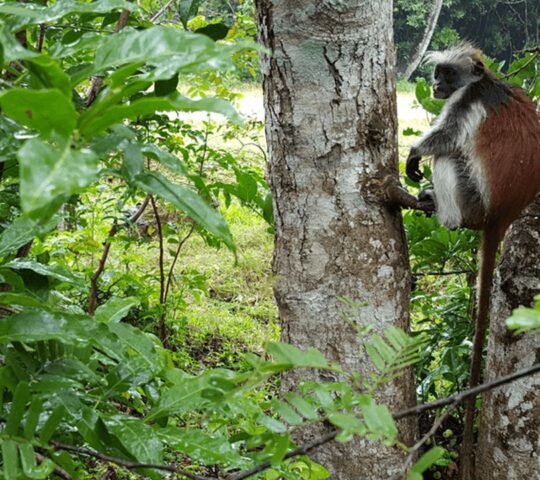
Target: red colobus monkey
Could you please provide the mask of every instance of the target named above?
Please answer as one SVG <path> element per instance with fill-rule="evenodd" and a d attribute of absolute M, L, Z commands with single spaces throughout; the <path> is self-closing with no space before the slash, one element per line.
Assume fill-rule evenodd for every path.
<path fill-rule="evenodd" d="M 433 190 L 426 193 L 432 197 L 439 221 L 449 228 L 466 227 L 483 231 L 476 328 L 472 352 L 470 375 L 470 387 L 476 386 L 481 380 L 481 357 L 489 309 L 490 296 L 498 246 L 509 226 L 540 191 L 540 119 L 536 111 L 536 105 L 520 90 L 506 85 L 484 66 L 481 52 L 468 43 L 462 44 L 442 52 L 430 52 L 426 61 L 435 65 L 433 89 L 435 98 L 447 99 L 445 106 L 431 129 L 411 149 L 406 166 L 406 173 L 413 180 L 418 181 L 423 177 L 418 165 L 423 156 L 433 156 Z M 474 406 L 474 397 L 466 405 L 465 429 L 461 456 L 463 480 L 472 478 L 472 461 Z"/>

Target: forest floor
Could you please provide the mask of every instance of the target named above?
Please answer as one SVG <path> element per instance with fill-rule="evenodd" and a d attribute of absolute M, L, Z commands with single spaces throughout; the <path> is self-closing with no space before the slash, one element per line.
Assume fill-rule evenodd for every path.
<path fill-rule="evenodd" d="M 198 272 L 201 283 L 200 295 L 184 298 L 182 305 L 171 320 L 185 332 L 185 345 L 190 345 L 189 361 L 195 360 L 204 364 L 227 364 L 241 357 L 242 351 L 259 351 L 265 342 L 279 338 L 278 315 L 272 291 L 271 263 L 273 248 L 273 236 L 267 223 L 252 212 L 233 203 L 224 213 L 236 243 L 238 254 L 237 262 L 228 250 L 208 247 L 202 238 L 193 236 L 186 245 L 177 273 L 182 276 L 189 272 Z M 409 147 L 417 137 L 404 136 L 400 133 L 407 128 L 425 132 L 429 124 L 425 111 L 416 104 L 414 92 L 398 91 L 399 147 L 401 161 L 405 160 Z M 243 86 L 237 107 L 244 118 L 255 121 L 257 125 L 255 129 L 256 142 L 264 151 L 265 141 L 263 128 L 264 112 L 262 92 L 258 87 Z M 246 154 L 244 139 L 224 140 L 218 135 L 210 141 L 216 147 L 227 148 L 233 155 Z M 258 163 L 264 169 L 264 158 L 259 148 L 249 148 L 250 161 Z M 189 113 L 181 116 L 196 123 L 206 121 L 208 113 Z M 219 115 L 210 117 L 219 123 Z"/>

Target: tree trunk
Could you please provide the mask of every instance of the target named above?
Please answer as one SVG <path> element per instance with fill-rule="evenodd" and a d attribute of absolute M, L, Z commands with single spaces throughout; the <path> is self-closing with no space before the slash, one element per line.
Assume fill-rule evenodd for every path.
<path fill-rule="evenodd" d="M 400 212 L 384 207 L 379 180 L 389 174 L 396 175 L 398 166 L 394 55 L 391 0 L 312 1 L 308 0 L 256 0 L 260 39 L 272 53 L 262 58 L 270 179 L 274 199 L 275 229 L 274 271 L 277 279 L 275 292 L 281 319 L 283 340 L 303 348 L 313 346 L 348 370 L 366 374 L 372 369 L 360 351 L 361 346 L 354 323 L 374 326 L 379 332 L 393 324 L 407 330 L 409 321 L 410 275 L 405 237 Z M 315 458 L 329 468 L 336 480 L 386 479 L 399 472 L 403 458 L 402 453 L 363 440 L 344 444 L 334 444 L 321 448 Z M 397 410 L 415 403 L 413 377 L 408 373 L 387 386 L 380 399 Z M 353 319 L 344 319 L 343 296 L 366 305 L 353 312 Z M 284 377 L 285 390 L 307 378 L 304 371 Z M 409 422 L 401 429 L 407 442 L 415 432 L 414 423 Z M 328 374 L 317 376 L 313 372 L 311 378 L 321 381 L 335 380 Z"/>
<path fill-rule="evenodd" d="M 486 372 L 486 382 L 519 369 L 528 367 L 540 361 L 540 334 L 514 335 L 506 329 L 505 322 L 513 310 L 521 305 L 530 305 L 540 282 L 540 197 L 512 227 L 505 241 L 501 262 L 498 269 L 492 304 L 490 334 Z M 540 479 L 540 375 L 528 377 L 484 395 L 476 462 L 477 479 L 504 480 Z"/>
<path fill-rule="evenodd" d="M 404 80 L 409 80 L 411 76 L 420 64 L 430 43 L 437 25 L 440 14 L 443 4 L 443 0 L 433 0 L 433 7 L 429 15 L 424 35 L 410 63 L 401 77 Z"/>

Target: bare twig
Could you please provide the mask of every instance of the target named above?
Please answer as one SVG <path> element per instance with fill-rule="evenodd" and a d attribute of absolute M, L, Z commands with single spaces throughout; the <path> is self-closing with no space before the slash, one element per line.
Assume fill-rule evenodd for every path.
<path fill-rule="evenodd" d="M 175 0 L 169 0 L 166 4 L 161 7 L 150 19 L 150 22 L 154 22 L 168 10 L 175 2 Z"/>
<path fill-rule="evenodd" d="M 471 270 L 457 270 L 456 271 L 452 271 L 430 272 L 425 272 L 413 273 L 412 275 L 415 277 L 436 276 L 447 276 L 469 274 L 475 273 Z"/>
<path fill-rule="evenodd" d="M 442 423 L 446 420 L 452 411 L 456 408 L 459 403 L 456 401 L 441 415 L 437 418 L 428 432 L 414 445 L 409 449 L 409 453 L 405 461 L 403 472 L 407 473 L 411 467 L 416 456 L 419 451 L 422 447 L 437 431 L 441 427 Z M 402 478 L 403 474 L 398 477 Z"/>
<path fill-rule="evenodd" d="M 53 471 L 55 475 L 63 479 L 64 480 L 72 480 L 72 478 L 70 474 L 59 466 L 55 466 Z M 40 464 L 45 460 L 45 457 L 39 453 L 36 453 L 35 455 L 37 463 Z"/>
<path fill-rule="evenodd" d="M 97 306 L 98 281 L 104 270 L 110 250 L 112 239 L 120 229 L 119 225 L 115 222 L 111 228 L 104 243 L 104 248 L 97 268 L 91 278 L 91 287 L 89 295 L 88 308 L 88 312 L 91 316 L 94 314 Z M 136 222 L 144 212 L 149 202 L 149 196 L 148 194 L 137 210 L 128 220 L 131 223 Z"/>
<path fill-rule="evenodd" d="M 51 444 L 58 450 L 66 451 L 76 453 L 85 456 L 94 458 L 102 461 L 116 464 L 129 470 L 136 469 L 153 469 L 175 473 L 182 475 L 191 480 L 215 480 L 208 477 L 197 475 L 186 471 L 175 465 L 169 464 L 161 464 L 139 463 L 115 457 L 110 456 L 88 448 L 75 446 L 51 440 Z"/>
<path fill-rule="evenodd" d="M 164 241 L 161 220 L 154 197 L 150 195 L 150 200 L 154 213 L 159 242 L 159 261 L 160 283 L 160 301 L 161 311 L 158 328 L 159 334 L 159 338 L 166 347 L 168 342 L 168 334 L 166 326 L 166 314 L 165 301 L 166 281 L 164 269 Z"/>
<path fill-rule="evenodd" d="M 37 46 L 37 51 L 41 53 L 42 52 L 45 38 L 46 30 L 46 25 L 44 24 L 40 24 L 39 29 L 39 34 Z"/>
<path fill-rule="evenodd" d="M 166 287 L 165 288 L 164 301 L 166 304 L 168 296 L 173 277 L 174 271 L 175 266 L 179 257 L 181 250 L 186 242 L 191 236 L 195 230 L 195 224 L 192 225 L 189 231 L 180 241 L 178 245 L 172 262 L 167 275 Z"/>

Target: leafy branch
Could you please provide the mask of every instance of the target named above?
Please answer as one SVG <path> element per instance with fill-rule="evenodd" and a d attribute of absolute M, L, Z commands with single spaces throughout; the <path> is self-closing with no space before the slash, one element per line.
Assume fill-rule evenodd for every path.
<path fill-rule="evenodd" d="M 436 421 L 428 433 L 412 448 L 411 453 L 418 450 L 439 427 L 445 417 L 456 406 L 465 400 L 475 396 L 540 372 L 540 363 L 530 367 L 485 383 L 459 393 L 431 402 L 393 413 L 392 418 L 398 420 L 450 405 L 452 407 Z M 108 462 L 130 469 L 151 468 L 180 474 L 191 480 L 212 480 L 211 477 L 201 476 L 187 472 L 176 465 L 168 464 L 150 464 L 134 462 L 111 456 L 86 448 L 69 445 L 55 441 L 50 442 L 56 449 L 74 452 Z M 336 439 L 341 430 L 335 429 L 316 439 L 298 446 L 284 455 L 283 459 L 285 460 L 308 454 L 314 450 Z M 272 462 L 267 461 L 247 470 L 219 477 L 224 480 L 243 480 L 262 472 L 272 467 Z"/>

